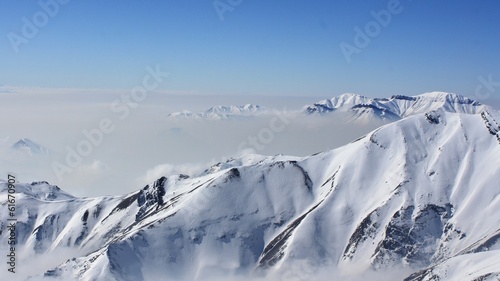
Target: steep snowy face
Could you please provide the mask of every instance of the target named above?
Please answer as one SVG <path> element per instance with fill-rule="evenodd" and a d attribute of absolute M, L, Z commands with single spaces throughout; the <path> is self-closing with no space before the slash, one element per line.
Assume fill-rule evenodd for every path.
<path fill-rule="evenodd" d="M 352 144 L 323 155 L 328 166 L 338 167 L 338 172 L 331 171 L 330 183 L 333 189 L 332 195 L 312 213 L 311 223 L 301 229 L 306 233 L 300 237 L 316 237 L 309 240 L 298 241 L 285 249 L 282 266 L 292 268 L 298 257 L 307 260 L 314 256 L 313 263 L 336 264 L 339 270 L 347 274 L 359 272 L 369 268 L 379 270 L 405 267 L 414 269 L 429 267 L 446 268 L 442 263 L 465 254 L 481 252 L 500 248 L 498 223 L 500 218 L 495 210 L 500 203 L 498 196 L 500 192 L 495 181 L 500 179 L 500 144 L 498 132 L 493 134 L 489 127 L 499 128 L 496 123 L 478 115 L 461 115 L 442 112 L 432 112 L 427 114 L 414 116 L 381 128 Z M 494 262 L 500 256 L 493 254 L 482 256 L 492 258 L 484 263 L 491 265 L 488 269 L 479 270 L 474 266 L 462 269 L 458 263 L 448 262 L 466 275 L 454 279 L 444 270 L 427 271 L 422 276 L 432 277 L 429 272 L 446 280 L 472 280 L 483 275 L 498 276 L 500 266 Z M 312 180 L 316 182 L 314 174 L 310 172 Z M 402 280 L 405 276 L 399 276 L 396 280 Z M 485 112 L 484 116 L 492 116 Z"/>
<path fill-rule="evenodd" d="M 323 114 L 333 112 L 342 112 L 348 114 L 352 120 L 375 119 L 390 120 L 390 121 L 418 114 L 441 109 L 448 112 L 454 112 L 472 114 L 477 114 L 488 108 L 478 102 L 456 94 L 441 92 L 431 92 L 415 96 L 394 95 L 390 99 L 382 98 L 371 98 L 350 94 L 345 94 L 328 100 L 324 100 L 304 108 L 304 113 L 309 114 Z"/>
<path fill-rule="evenodd" d="M 59 254 L 60 264 L 45 268 L 43 276 L 49 280 L 65 279 L 88 280 L 204 280 L 208 277 L 263 277 L 267 280 L 320 280 L 322 272 L 328 272 L 326 280 L 331 280 L 332 275 L 349 280 L 397 272 L 392 280 L 486 280 L 500 276 L 499 251 L 500 223 L 500 127 L 495 115 L 487 111 L 474 115 L 451 113 L 440 110 L 409 117 L 382 127 L 344 147 L 304 158 L 281 156 L 272 157 L 252 156 L 215 165 L 196 178 L 183 175 L 163 177 L 136 192 L 122 196 L 95 198 L 62 198 L 54 201 L 42 196 L 29 195 L 28 185 L 18 183 L 19 250 L 34 258 Z M 0 225 L 0 239 L 6 239 L 6 225 Z M 0 201 L 6 203 L 6 194 L 3 186 Z M 0 221 L 6 221 L 5 213 L 0 213 Z M 60 254 L 60 249 L 65 249 L 66 257 Z"/>

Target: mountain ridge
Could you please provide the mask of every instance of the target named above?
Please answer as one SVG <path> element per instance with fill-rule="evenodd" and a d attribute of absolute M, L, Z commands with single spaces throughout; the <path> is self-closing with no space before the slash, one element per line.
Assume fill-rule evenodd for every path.
<path fill-rule="evenodd" d="M 45 278 L 49 280 L 60 278 L 127 280 L 153 280 L 161 277 L 176 280 L 200 280 L 207 274 L 245 276 L 291 276 L 302 276 L 295 266 L 302 261 L 309 261 L 318 271 L 326 261 L 339 276 L 356 278 L 357 274 L 404 268 L 415 272 L 401 277 L 410 280 L 452 279 L 456 271 L 461 280 L 472 280 L 488 274 L 492 278 L 499 276 L 500 266 L 494 263 L 499 248 L 498 233 L 500 203 L 498 191 L 492 188 L 500 179 L 500 147 L 496 116 L 488 112 L 472 115 L 446 112 L 442 109 L 408 117 L 381 127 L 343 147 L 306 157 L 278 156 L 272 157 L 250 156 L 244 161 L 231 161 L 195 177 L 180 175 L 161 178 L 140 190 L 125 195 L 82 199 L 70 199 L 54 202 L 19 195 L 20 200 L 26 200 L 26 215 L 20 222 L 20 229 L 25 231 L 19 240 L 25 251 L 47 255 L 57 248 L 77 249 L 87 252 L 46 271 Z M 488 271 L 472 267 L 468 270 L 460 268 L 468 254 L 488 258 L 476 264 L 490 263 Z"/>
<path fill-rule="evenodd" d="M 179 112 L 174 112 L 167 115 L 167 118 L 199 119 L 212 120 L 225 120 L 241 118 L 249 117 L 257 114 L 261 114 L 265 112 L 265 108 L 258 105 L 250 104 L 244 104 L 246 105 L 234 106 L 236 105 L 224 106 L 214 106 L 200 113 L 194 113 L 190 111 L 186 110 Z"/>
<path fill-rule="evenodd" d="M 436 110 L 442 109 L 448 112 L 454 112 L 470 114 L 477 114 L 485 110 L 492 110 L 491 108 L 476 101 L 461 95 L 453 93 L 441 92 L 429 92 L 413 96 L 399 95 L 394 95 L 389 98 L 373 98 L 351 93 L 347 93 L 327 99 L 322 100 L 309 105 L 302 106 L 302 110 L 286 112 L 289 114 L 294 114 L 314 116 L 316 115 L 323 116 L 331 114 L 340 114 L 336 116 L 345 122 L 354 122 L 365 123 L 373 121 L 387 121 L 392 122 L 410 116 Z M 207 110 L 200 113 L 194 113 L 187 110 L 168 114 L 167 118 L 176 120 L 180 119 L 201 120 L 227 120 L 238 119 L 261 116 L 271 113 L 273 111 L 257 105 L 248 104 L 243 106 L 214 106 Z"/>
<path fill-rule="evenodd" d="M 454 112 L 472 114 L 477 114 L 488 108 L 488 107 L 464 96 L 452 93 L 440 92 L 428 92 L 416 96 L 394 95 L 389 98 L 370 98 L 353 94 L 347 94 L 329 99 L 323 100 L 303 108 L 304 113 L 310 115 L 323 115 L 334 112 L 342 112 L 349 115 L 350 120 L 357 120 L 362 119 L 363 114 L 367 118 L 372 118 L 393 121 L 407 117 L 412 115 L 424 113 L 430 111 L 442 109 L 448 112 Z M 376 110 L 360 112 L 359 108 L 371 108 Z"/>

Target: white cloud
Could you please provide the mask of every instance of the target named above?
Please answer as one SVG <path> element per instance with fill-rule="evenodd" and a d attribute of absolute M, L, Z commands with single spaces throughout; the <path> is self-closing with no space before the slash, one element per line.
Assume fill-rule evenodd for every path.
<path fill-rule="evenodd" d="M 158 165 L 153 168 L 148 170 L 145 174 L 137 179 L 138 184 L 142 185 L 150 183 L 163 176 L 167 177 L 173 175 L 183 174 L 191 176 L 199 174 L 209 167 L 214 163 L 212 162 L 208 163 L 203 163 L 169 164 L 169 163 Z"/>
<path fill-rule="evenodd" d="M 151 94 L 123 120 L 118 117 L 122 115 L 112 111 L 109 105 L 126 91 L 28 88 L 13 88 L 17 93 L 0 96 L 0 103 L 6 105 L 0 113 L 0 150 L 8 151 L 9 144 L 21 138 L 29 138 L 54 151 L 53 158 L 40 164 L 28 158 L 25 162 L 6 161 L 6 154 L 0 151 L 0 173 L 8 171 L 15 172 L 23 182 L 45 180 L 58 185 L 66 191 L 79 196 L 96 196 L 131 192 L 162 176 L 182 173 L 191 175 L 201 172 L 212 164 L 229 157 L 252 153 L 267 155 L 281 154 L 303 156 L 337 147 L 366 133 L 373 128 L 348 127 L 333 123 L 327 118 L 290 118 L 286 127 L 278 121 L 272 122 L 272 118 L 284 116 L 273 114 L 256 118 L 218 122 L 196 122 L 168 120 L 168 113 L 186 109 L 197 112 L 219 105 L 238 105 L 250 103 L 272 108 L 280 109 L 285 107 L 299 109 L 305 104 L 315 102 L 317 98 L 304 99 L 263 97 L 206 97 L 159 94 Z M 80 142 L 86 139 L 81 130 L 95 130 L 103 118 L 109 118 L 117 129 L 104 136 L 102 142 L 94 147 L 90 155 L 84 157 L 83 164 L 64 176 L 60 182 L 51 167 L 53 159 L 64 164 L 67 157 L 67 147 L 75 149 Z M 2 145 L 1 140 L 8 136 L 6 142 Z"/>

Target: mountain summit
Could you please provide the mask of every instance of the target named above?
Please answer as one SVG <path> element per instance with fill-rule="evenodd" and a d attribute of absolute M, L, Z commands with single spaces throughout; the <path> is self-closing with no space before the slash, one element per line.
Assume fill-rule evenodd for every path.
<path fill-rule="evenodd" d="M 238 106 L 233 105 L 229 106 L 216 106 L 212 107 L 205 111 L 200 113 L 195 113 L 188 111 L 176 112 L 168 114 L 169 118 L 197 119 L 218 120 L 224 120 L 242 118 L 262 113 L 265 109 L 259 105 L 247 104 L 246 105 Z"/>
<path fill-rule="evenodd" d="M 49 155 L 51 151 L 47 148 L 27 138 L 22 138 L 19 140 L 11 146 L 11 150 L 28 154 L 29 155 Z"/>

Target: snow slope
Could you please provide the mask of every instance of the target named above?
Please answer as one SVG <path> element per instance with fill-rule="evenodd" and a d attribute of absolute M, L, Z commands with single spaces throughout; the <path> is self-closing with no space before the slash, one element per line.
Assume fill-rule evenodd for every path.
<path fill-rule="evenodd" d="M 50 280 L 205 280 L 212 278 L 262 277 L 266 280 L 333 280 L 365 280 L 381 274 L 383 280 L 495 280 L 500 276 L 499 250 L 500 246 L 500 128 L 497 117 L 486 111 L 481 114 L 458 114 L 439 110 L 412 116 L 384 126 L 349 144 L 334 150 L 302 158 L 287 156 L 266 157 L 253 155 L 211 167 L 198 177 L 180 175 L 161 178 L 136 192 L 120 196 L 93 198 L 73 198 L 52 186 L 53 196 L 39 195 L 47 185 L 34 192 L 39 184 L 18 184 L 18 225 L 20 251 L 34 259 L 41 257 L 54 257 L 60 264 L 41 269 L 39 277 Z M 6 240 L 6 224 L 0 224 L 0 240 Z M 6 203 L 5 183 L 1 185 L 0 202 Z M 0 213 L 0 222 L 6 222 L 5 213 Z M 327 278 L 321 279 L 326 271 Z"/>

